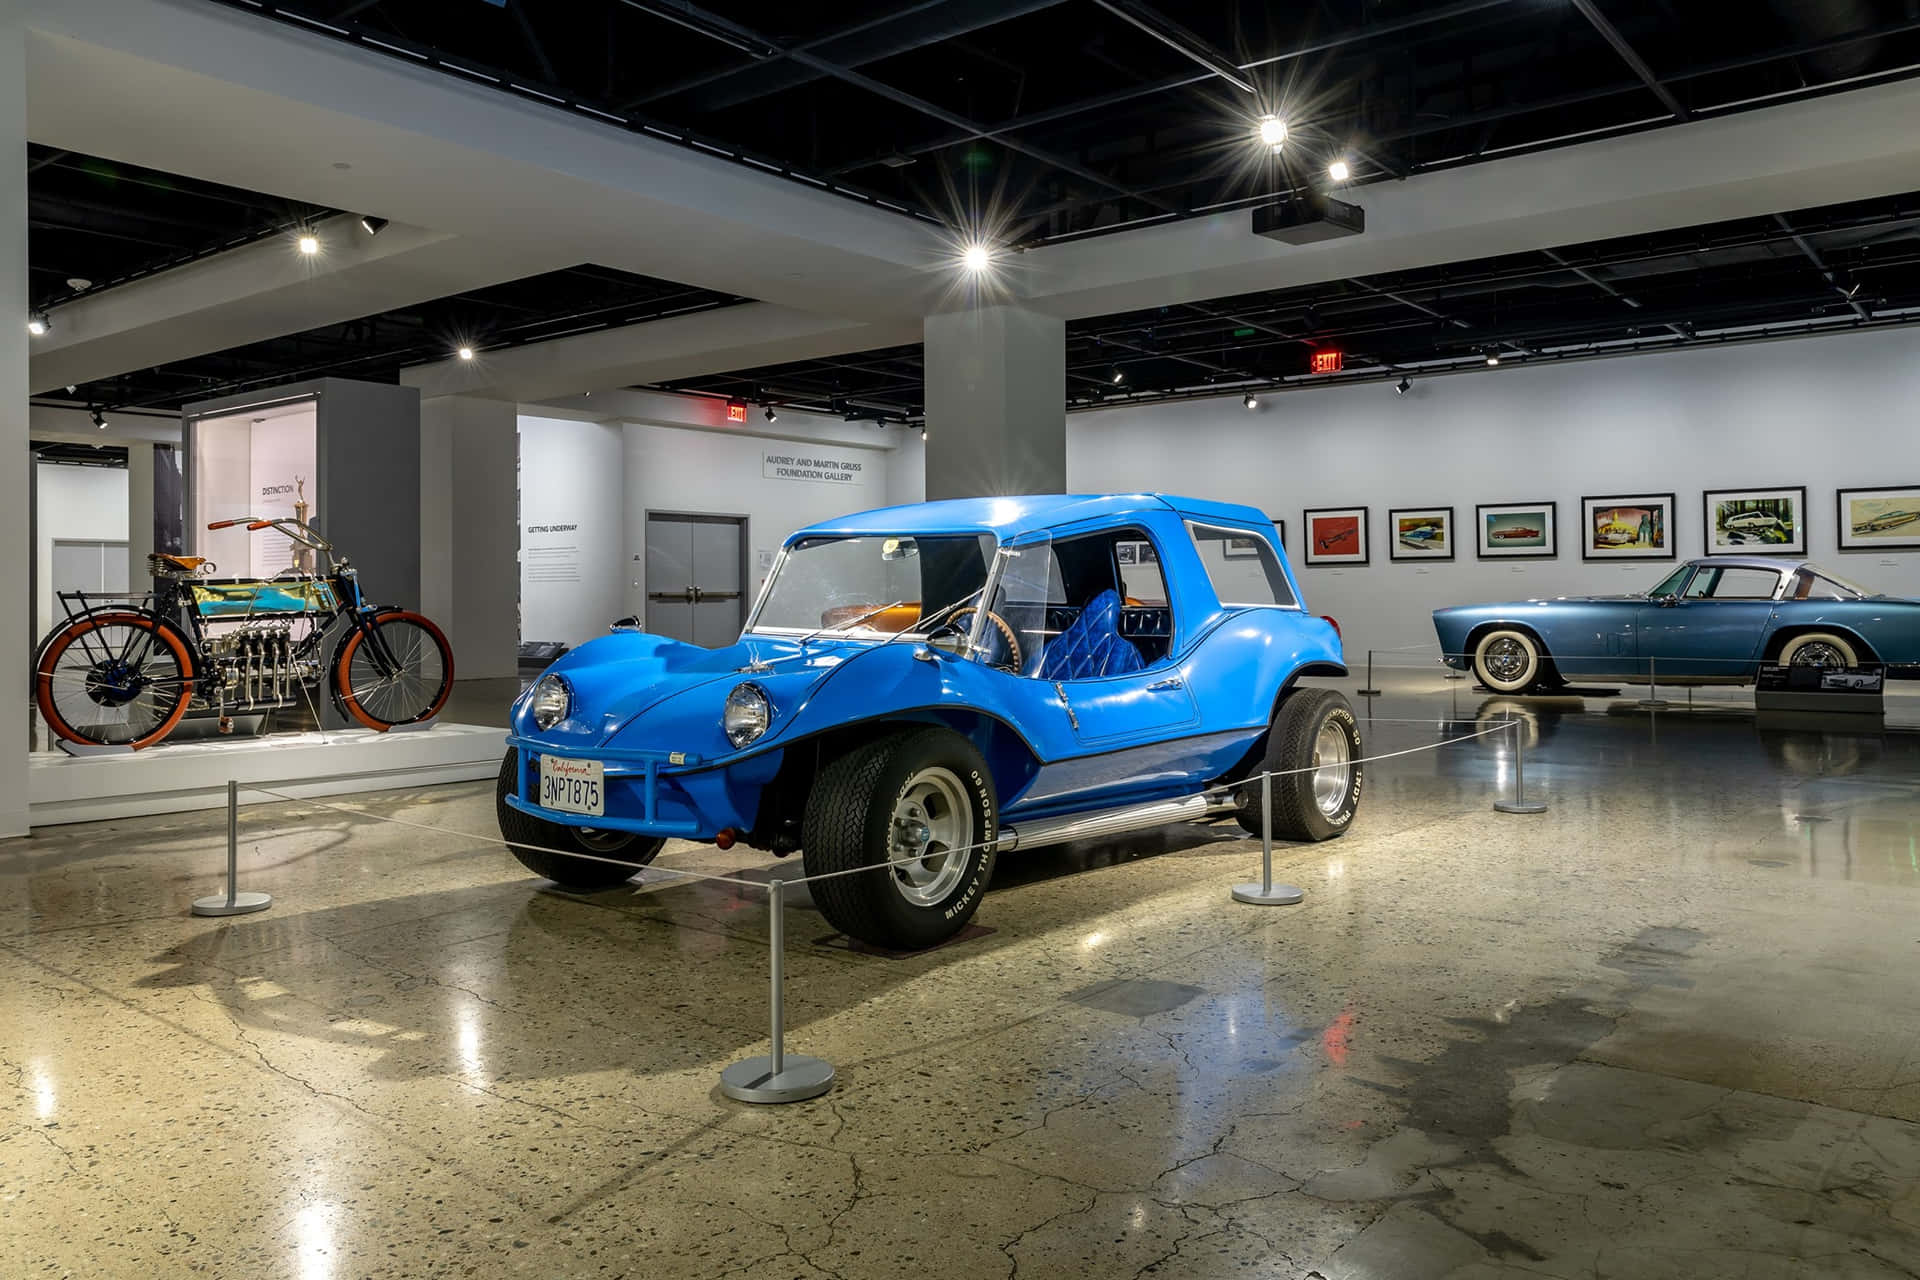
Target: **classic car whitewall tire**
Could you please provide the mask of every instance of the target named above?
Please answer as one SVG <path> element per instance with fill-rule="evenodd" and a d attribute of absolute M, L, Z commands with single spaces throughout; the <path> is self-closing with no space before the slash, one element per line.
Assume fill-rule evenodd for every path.
<path fill-rule="evenodd" d="M 834 927 L 851 937 L 884 948 L 908 950 L 930 947 L 958 933 L 973 916 L 993 870 L 998 808 L 993 782 L 985 761 L 969 741 L 946 728 L 895 730 L 824 763 L 808 798 L 802 826 L 803 861 L 809 876 L 872 866 L 868 873 L 841 875 L 808 884 L 816 905 Z"/>
<path fill-rule="evenodd" d="M 537 818 L 506 805 L 506 797 L 514 791 L 518 776 L 517 750 L 508 748 L 495 786 L 497 820 L 511 852 L 527 869 L 569 890 L 588 891 L 607 889 L 625 882 L 657 856 L 665 840 L 627 832 L 572 827 Z M 571 856 L 569 849 L 588 856 Z"/>
<path fill-rule="evenodd" d="M 1250 779 L 1242 784 L 1243 802 L 1236 816 L 1243 828 L 1256 836 L 1261 830 L 1259 774 L 1273 770 L 1271 818 L 1274 838 L 1292 841 L 1322 841 L 1346 833 L 1357 813 L 1363 789 L 1363 745 L 1358 722 L 1347 700 L 1336 691 L 1324 689 L 1295 689 L 1284 698 L 1270 728 L 1265 756 Z"/>
<path fill-rule="evenodd" d="M 1859 665 L 1859 657 L 1855 648 L 1846 638 L 1830 633 L 1813 632 L 1793 637 L 1782 647 L 1778 660 L 1779 664 L 1785 666 L 1852 667 Z"/>
<path fill-rule="evenodd" d="M 1527 632 L 1509 628 L 1499 628 L 1486 633 L 1475 643 L 1472 660 L 1475 675 L 1487 688 L 1504 693 L 1524 693 L 1543 683 L 1544 656 L 1539 642 Z"/>

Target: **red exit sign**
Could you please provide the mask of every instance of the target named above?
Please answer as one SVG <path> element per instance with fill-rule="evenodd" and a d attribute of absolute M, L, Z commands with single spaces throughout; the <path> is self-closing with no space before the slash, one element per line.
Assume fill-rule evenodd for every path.
<path fill-rule="evenodd" d="M 1312 374 L 1324 374 L 1340 372 L 1343 367 L 1343 353 L 1337 349 L 1319 349 L 1312 352 L 1310 367 Z"/>
<path fill-rule="evenodd" d="M 746 418 L 747 405 L 740 402 L 731 402 L 726 405 L 727 415 L 727 421 L 731 423 L 744 423 Z"/>

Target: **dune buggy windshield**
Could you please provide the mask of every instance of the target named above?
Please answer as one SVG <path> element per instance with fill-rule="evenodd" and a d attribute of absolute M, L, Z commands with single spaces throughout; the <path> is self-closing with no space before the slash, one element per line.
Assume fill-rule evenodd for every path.
<path fill-rule="evenodd" d="M 985 584 L 996 546 L 990 534 L 813 537 L 787 547 L 750 623 L 749 632 L 808 635 L 825 631 L 857 635 L 893 635 L 912 631 L 922 619 L 978 594 Z"/>

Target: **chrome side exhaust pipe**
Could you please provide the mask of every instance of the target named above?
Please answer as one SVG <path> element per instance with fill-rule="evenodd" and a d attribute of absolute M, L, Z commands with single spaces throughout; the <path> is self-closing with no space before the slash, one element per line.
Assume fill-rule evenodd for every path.
<path fill-rule="evenodd" d="M 1109 837 L 1172 823 L 1200 821 L 1233 811 L 1239 805 L 1234 789 L 1225 788 L 1187 797 L 1064 816 L 1036 819 L 1001 828 L 995 850 L 1000 853 L 1079 840 Z"/>

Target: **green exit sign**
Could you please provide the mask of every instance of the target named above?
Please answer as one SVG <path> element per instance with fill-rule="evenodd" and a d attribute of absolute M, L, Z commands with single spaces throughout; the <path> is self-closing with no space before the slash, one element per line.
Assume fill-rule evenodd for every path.
<path fill-rule="evenodd" d="M 1238 328 L 1233 331 L 1232 336 L 1236 338 L 1249 338 L 1255 335 L 1255 330 L 1252 328 Z"/>

